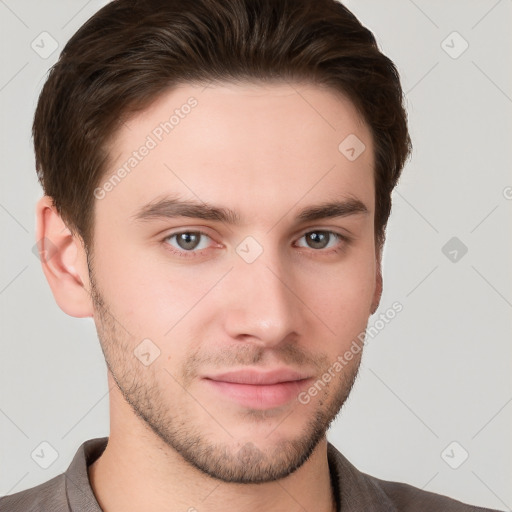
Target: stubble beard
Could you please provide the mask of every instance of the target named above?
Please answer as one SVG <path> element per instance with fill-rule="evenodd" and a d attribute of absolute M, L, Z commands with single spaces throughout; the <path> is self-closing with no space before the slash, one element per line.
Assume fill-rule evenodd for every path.
<path fill-rule="evenodd" d="M 246 441 L 233 439 L 230 443 L 221 443 L 208 437 L 204 430 L 212 430 L 211 426 L 207 427 L 192 415 L 180 414 L 180 408 L 169 407 L 163 398 L 165 394 L 155 374 L 154 367 L 144 367 L 134 355 L 133 350 L 136 344 L 124 329 L 116 327 L 118 323 L 97 287 L 90 267 L 91 294 L 95 310 L 94 317 L 101 346 L 108 369 L 120 392 L 135 414 L 164 444 L 178 454 L 192 466 L 204 474 L 226 483 L 255 484 L 275 481 L 286 477 L 294 472 L 306 462 L 322 439 L 348 397 L 356 379 L 360 364 L 360 357 L 344 368 L 339 377 L 319 391 L 316 400 L 306 404 L 296 403 L 291 413 L 305 414 L 308 407 L 315 407 L 315 412 L 304 427 L 300 436 L 289 439 L 286 434 L 284 417 L 282 425 L 278 423 L 272 435 L 281 439 L 268 448 Z M 272 412 L 248 409 L 242 417 L 243 421 L 266 421 Z M 193 361 L 188 361 L 183 372 L 181 382 L 191 380 L 190 369 L 197 364 Z M 176 380 L 180 384 L 179 389 L 186 393 L 191 403 L 198 403 L 179 381 L 168 372 L 171 381 Z M 218 422 L 212 428 L 221 427 L 229 433 L 229 427 Z M 206 415 L 207 421 L 215 422 L 210 415 Z M 258 355 L 253 355 L 252 360 L 258 359 Z"/>

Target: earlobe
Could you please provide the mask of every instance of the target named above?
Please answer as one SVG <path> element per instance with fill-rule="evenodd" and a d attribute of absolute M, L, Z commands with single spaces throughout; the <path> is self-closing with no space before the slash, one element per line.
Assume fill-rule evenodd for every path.
<path fill-rule="evenodd" d="M 60 308 L 69 315 L 76 317 L 93 317 L 93 309 L 89 291 L 90 289 L 86 253 L 81 240 L 77 235 L 73 235 L 58 213 L 50 197 L 44 196 L 38 202 L 36 208 L 36 219 L 37 225 L 36 236 L 40 259 L 44 273 L 47 279 L 55 299 Z"/>

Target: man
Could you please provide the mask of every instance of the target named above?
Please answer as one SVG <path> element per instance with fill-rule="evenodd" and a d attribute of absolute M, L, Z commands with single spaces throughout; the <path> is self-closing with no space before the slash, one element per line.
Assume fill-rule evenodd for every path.
<path fill-rule="evenodd" d="M 392 193 L 411 148 L 398 73 L 392 62 L 379 51 L 374 38 L 345 7 L 331 0 L 199 0 L 195 1 L 116 0 L 99 11 L 70 40 L 44 86 L 35 115 L 33 131 L 37 168 L 45 194 L 37 205 L 38 233 L 43 269 L 59 307 L 73 317 L 93 317 L 109 372 L 111 436 L 83 443 L 66 473 L 41 485 L 0 499 L 1 511 L 213 511 L 222 510 L 313 511 L 484 510 L 401 483 L 386 482 L 360 472 L 326 440 L 326 431 L 348 396 L 358 372 L 368 317 L 377 310 L 382 290 L 381 258 Z"/>

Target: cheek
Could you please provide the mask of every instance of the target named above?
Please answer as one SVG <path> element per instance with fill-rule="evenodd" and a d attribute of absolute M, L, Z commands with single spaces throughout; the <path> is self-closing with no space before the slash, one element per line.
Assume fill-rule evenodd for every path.
<path fill-rule="evenodd" d="M 134 347 L 147 337 L 160 349 L 161 356 L 157 361 L 157 365 L 171 365 L 187 357 L 188 353 L 196 348 L 197 341 L 205 338 L 199 334 L 208 326 L 207 320 L 215 317 L 215 307 L 207 297 L 208 292 L 226 270 L 215 267 L 202 268 L 184 265 L 180 266 L 169 264 L 162 256 L 155 257 L 147 251 L 136 252 L 133 248 L 126 252 L 112 247 L 112 251 L 104 251 L 97 263 L 102 275 L 97 277 L 99 288 L 116 319 L 131 335 L 129 343 Z M 131 254 L 131 259 L 125 256 Z"/>
<path fill-rule="evenodd" d="M 149 258 L 145 258 L 138 254 L 131 247 L 124 248 L 122 244 L 107 244 L 99 245 L 103 249 L 94 257 L 94 271 L 98 287 L 116 320 L 128 331 L 137 337 L 141 335 L 146 337 L 157 336 L 161 337 L 169 328 L 186 294 L 192 292 L 188 289 L 183 290 L 180 280 L 179 272 L 175 274 L 174 279 L 169 279 L 155 263 Z"/>
<path fill-rule="evenodd" d="M 359 258 L 354 260 L 354 264 L 337 266 L 323 276 L 323 285 L 319 286 L 318 280 L 314 275 L 310 276 L 303 282 L 304 300 L 318 316 L 329 328 L 330 333 L 335 335 L 335 343 L 348 341 L 360 334 L 366 327 L 370 313 L 371 305 L 375 289 L 376 269 L 375 259 L 363 255 Z"/>

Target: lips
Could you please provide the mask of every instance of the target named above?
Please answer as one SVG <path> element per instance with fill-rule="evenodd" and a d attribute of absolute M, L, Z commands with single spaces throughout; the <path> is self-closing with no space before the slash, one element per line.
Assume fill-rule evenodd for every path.
<path fill-rule="evenodd" d="M 224 400 L 233 401 L 244 407 L 256 409 L 269 409 L 285 405 L 296 399 L 301 390 L 313 380 L 308 374 L 285 368 L 280 368 L 265 372 L 248 369 L 228 372 L 204 377 L 203 380 L 208 386 L 213 391 Z"/>
<path fill-rule="evenodd" d="M 285 382 L 289 382 L 298 381 L 309 378 L 309 375 L 290 369 L 277 369 L 265 372 L 253 370 L 240 370 L 204 377 L 208 379 L 220 382 L 226 382 L 239 384 L 260 385 L 270 385 Z"/>

